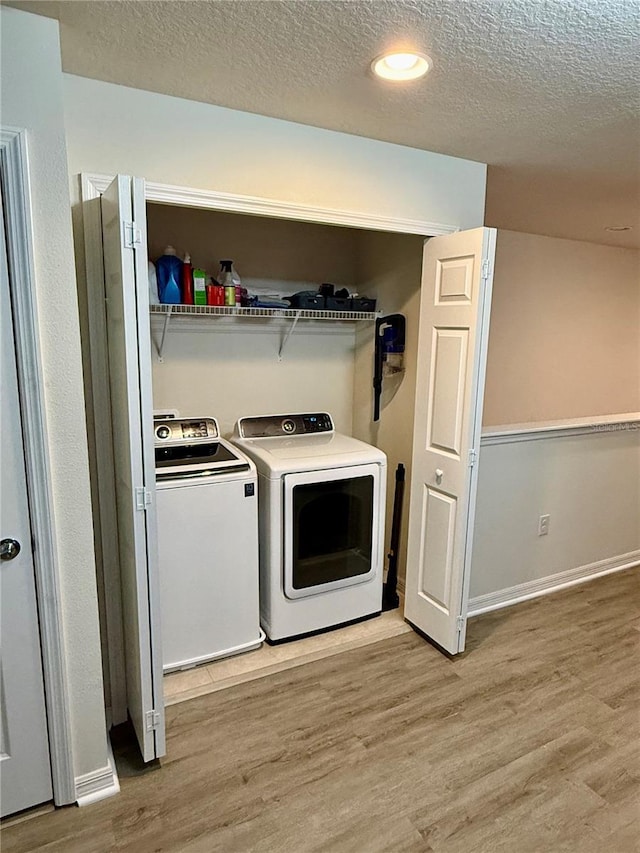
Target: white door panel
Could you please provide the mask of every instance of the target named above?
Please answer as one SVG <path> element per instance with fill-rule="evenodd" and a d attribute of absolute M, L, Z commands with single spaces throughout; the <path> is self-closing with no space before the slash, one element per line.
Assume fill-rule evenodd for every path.
<path fill-rule="evenodd" d="M 471 553 L 477 467 L 474 463 L 479 446 L 493 261 L 496 233 L 493 229 L 477 229 L 428 240 L 424 250 L 409 528 L 405 612 L 407 619 L 451 654 L 463 651 L 468 575 Z"/>
<path fill-rule="evenodd" d="M 0 561 L 0 606 L 1 644 L 0 673 L 0 804 L 2 817 L 52 799 L 52 789 L 35 585 L 17 377 L 3 217 L 0 208 L 1 367 L 0 402 L 1 431 L 0 452 L 0 534 L 3 539 L 14 539 L 20 544 L 20 550 L 14 558 Z"/>
<path fill-rule="evenodd" d="M 155 469 L 153 452 L 151 386 L 151 359 L 148 329 L 148 289 L 144 182 L 119 175 L 102 195 L 103 239 L 107 312 L 107 326 L 115 471 L 127 697 L 127 705 L 144 760 L 149 761 L 165 753 L 162 683 L 162 660 L 160 640 L 160 608 L 158 582 L 155 507 Z M 130 246 L 132 234 L 140 241 Z"/>
<path fill-rule="evenodd" d="M 425 486 L 423 492 L 421 527 L 424 533 L 421 547 L 419 593 L 447 614 L 450 599 L 453 562 L 453 533 L 455 529 L 457 502 L 455 498 Z M 427 554 L 429 558 L 430 572 L 424 572 Z"/>
<path fill-rule="evenodd" d="M 432 372 L 429 383 L 430 393 L 427 427 L 427 447 L 451 456 L 456 460 L 460 459 L 462 440 L 464 397 L 468 343 L 468 329 L 435 328 L 432 342 Z"/>

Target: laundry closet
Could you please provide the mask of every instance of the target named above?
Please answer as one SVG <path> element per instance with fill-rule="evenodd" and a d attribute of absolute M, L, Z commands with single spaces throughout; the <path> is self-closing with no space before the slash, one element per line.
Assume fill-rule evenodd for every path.
<path fill-rule="evenodd" d="M 247 293 L 268 303 L 298 293 L 312 293 L 320 287 L 349 292 L 357 302 L 341 297 L 327 299 L 328 309 L 287 310 L 250 308 L 243 311 L 162 304 L 151 306 L 154 411 L 161 413 L 178 411 L 178 424 L 156 420 L 156 456 L 172 452 L 172 467 L 157 470 L 157 502 L 164 672 L 171 672 L 256 648 L 259 632 L 271 642 L 281 642 L 379 614 L 387 536 L 384 525 L 386 460 L 381 452 L 347 437 L 353 435 L 354 390 L 359 378 L 371 386 L 372 351 L 355 332 L 359 325 L 371 329 L 376 318 L 374 301 L 356 297 L 374 285 L 362 278 L 363 258 L 370 251 L 359 229 L 288 220 L 146 203 L 148 255 L 157 260 L 170 245 L 196 268 L 214 276 L 219 258 L 232 258 Z M 230 439 L 239 420 L 257 416 L 276 434 L 262 441 L 250 435 L 241 450 L 256 451 L 261 463 L 255 494 L 243 495 L 239 480 L 240 472 L 229 469 L 243 460 L 217 459 L 221 451 L 239 454 L 231 445 L 199 436 L 183 440 L 179 429 L 202 432 L 203 419 L 214 417 L 222 437 Z M 254 594 L 251 585 L 253 554 L 245 547 L 252 539 L 250 505 L 258 503 L 260 519 L 260 618 L 251 623 Z M 413 292 L 418 292 L 423 238 L 413 235 L 399 235 L 402 254 L 414 256 Z M 356 377 L 356 346 L 368 351 L 367 377 Z M 184 453 L 188 478 L 179 487 L 175 453 Z M 268 448 L 276 444 L 280 477 L 271 477 Z M 281 423 L 291 430 L 308 427 L 307 434 L 281 433 Z M 285 565 L 288 591 L 283 592 L 279 566 Z M 193 458 L 196 447 L 210 459 L 206 464 Z M 294 455 L 288 464 L 283 460 L 288 446 Z M 287 495 L 295 506 L 286 511 Z M 166 689 L 181 683 L 173 679 Z"/>
<path fill-rule="evenodd" d="M 437 239 L 430 259 L 423 252 L 424 238 L 453 231 L 452 227 L 369 218 L 241 198 L 234 201 L 183 189 L 169 204 L 174 188 L 147 186 L 137 179 L 119 178 L 101 186 L 103 239 L 114 457 L 118 508 L 124 649 L 109 649 L 110 659 L 120 651 L 127 675 L 126 702 L 146 760 L 163 753 L 162 668 L 156 656 L 161 637 L 155 525 L 153 449 L 148 420 L 152 411 L 178 410 L 180 417 L 217 418 L 222 438 L 229 438 L 239 417 L 309 412 L 331 415 L 336 430 L 377 447 L 387 455 L 391 476 L 398 462 L 424 468 L 425 448 L 436 460 L 435 484 L 450 480 L 452 485 L 443 489 L 416 485 L 406 494 L 403 551 L 408 541 L 417 574 L 407 595 L 407 617 L 424 630 L 425 614 L 442 622 L 441 644 L 458 651 L 465 637 L 458 615 L 463 594 L 465 542 L 473 523 L 467 510 L 456 512 L 457 500 L 471 501 L 474 486 L 468 449 L 480 427 L 477 388 L 481 388 L 488 319 L 489 257 L 493 249 L 492 233 L 485 228 Z M 320 318 L 306 312 L 229 310 L 148 305 L 147 256 L 155 260 L 169 244 L 191 256 L 193 264 L 215 276 L 220 258 L 232 258 L 249 292 L 264 290 L 289 295 L 327 283 L 376 300 L 377 314 L 405 313 L 408 327 L 405 368 L 383 384 L 380 421 L 372 423 L 374 313 L 339 313 Z M 387 549 L 393 497 L 393 475 L 379 500 L 387 506 L 386 532 L 380 523 L 381 552 Z M 412 452 L 412 426 L 416 407 L 421 408 L 427 440 L 421 435 Z M 421 368 L 417 358 L 419 328 L 430 342 Z M 424 300 L 425 276 L 429 276 L 434 296 Z M 426 558 L 432 567 L 428 580 L 421 570 Z M 93 226 L 85 210 L 85 231 Z M 416 394 L 416 380 L 428 393 Z"/>
<path fill-rule="evenodd" d="M 213 414 L 218 420 L 223 435 L 229 437 L 239 416 L 325 410 L 332 414 L 337 431 L 354 434 L 355 350 L 365 336 L 372 341 L 373 320 L 300 319 L 291 332 L 292 318 L 282 319 L 275 310 L 272 317 L 232 316 L 193 314 L 171 316 L 166 332 L 160 362 L 158 351 L 164 332 L 165 314 L 151 314 L 154 409 L 177 408 L 182 415 Z M 267 292 L 290 296 L 298 291 L 315 290 L 324 282 L 365 295 L 375 291 L 378 296 L 377 310 L 388 314 L 398 300 L 394 293 L 386 293 L 366 262 L 371 253 L 370 241 L 383 243 L 387 235 L 364 232 L 353 228 L 147 203 L 147 233 L 149 256 L 154 260 L 171 244 L 181 257 L 189 251 L 193 265 L 216 277 L 220 258 L 232 258 L 249 293 Z M 414 279 L 406 285 L 418 294 L 423 238 L 416 235 L 397 235 L 397 255 L 414 256 Z M 371 385 L 373 374 L 373 351 L 369 353 L 367 385 Z M 358 375 L 358 384 L 366 379 Z"/>

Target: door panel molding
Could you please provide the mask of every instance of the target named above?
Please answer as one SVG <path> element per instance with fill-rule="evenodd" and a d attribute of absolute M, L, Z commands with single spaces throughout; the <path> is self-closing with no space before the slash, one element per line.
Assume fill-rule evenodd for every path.
<path fill-rule="evenodd" d="M 423 503 L 423 529 L 425 533 L 422 544 L 419 578 L 419 594 L 445 614 L 449 614 L 450 587 L 453 568 L 454 540 L 457 505 L 456 498 L 432 487 L 425 485 Z M 430 564 L 441 569 L 439 576 L 429 571 Z M 429 552 L 438 551 L 433 561 L 429 560 Z"/>
<path fill-rule="evenodd" d="M 459 460 L 461 454 L 463 419 L 463 411 L 469 331 L 465 328 L 441 327 L 434 327 L 432 347 L 432 366 L 429 393 L 429 407 L 427 431 L 427 448 L 435 452 L 440 452 Z"/>
<path fill-rule="evenodd" d="M 456 258 L 449 258 L 445 260 L 436 260 L 436 282 L 435 305 L 463 305 L 471 302 L 473 295 L 473 286 L 474 256 L 463 256 Z"/>
<path fill-rule="evenodd" d="M 34 562 L 51 760 L 53 792 L 56 805 L 72 804 L 76 800 L 71 733 L 69 699 L 65 662 L 63 629 L 61 621 L 61 583 L 55 535 L 50 466 L 38 330 L 38 320 L 28 170 L 27 135 L 25 130 L 3 127 L 0 131 L 0 161 L 2 169 L 8 254 L 13 281 L 19 284 L 11 288 L 14 317 L 16 358 L 21 400 L 29 506 L 33 536 L 35 541 Z"/>

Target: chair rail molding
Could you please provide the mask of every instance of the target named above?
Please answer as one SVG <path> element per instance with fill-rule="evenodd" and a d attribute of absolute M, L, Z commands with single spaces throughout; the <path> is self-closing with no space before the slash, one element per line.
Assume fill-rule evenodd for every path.
<path fill-rule="evenodd" d="M 487 446 L 501 444 L 508 444 L 525 441 L 539 440 L 557 437 L 567 437 L 591 434 L 609 433 L 640 430 L 640 413 L 636 412 L 550 422 L 484 427 L 481 438 L 481 446 Z"/>

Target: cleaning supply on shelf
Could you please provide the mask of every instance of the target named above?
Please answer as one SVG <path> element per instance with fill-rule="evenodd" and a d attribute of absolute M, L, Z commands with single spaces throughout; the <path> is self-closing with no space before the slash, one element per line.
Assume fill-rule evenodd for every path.
<path fill-rule="evenodd" d="M 211 283 L 206 285 L 207 301 L 207 306 L 224 306 L 224 287 L 216 283 L 213 279 Z"/>
<path fill-rule="evenodd" d="M 193 275 L 193 268 L 190 255 L 187 253 L 184 257 L 182 275 L 182 302 L 189 305 L 194 304 Z"/>
<path fill-rule="evenodd" d="M 219 283 L 224 287 L 225 297 L 224 306 L 233 307 L 236 305 L 236 283 L 233 278 L 233 273 L 232 268 L 233 264 L 232 260 L 220 260 L 221 269 L 219 276 Z"/>
<path fill-rule="evenodd" d="M 168 281 L 167 281 L 163 290 L 162 298 L 162 302 L 166 304 L 179 304 L 181 300 L 180 288 L 178 282 L 179 276 L 172 268 L 169 273 Z"/>
<path fill-rule="evenodd" d="M 171 246 L 167 246 L 164 253 L 156 262 L 156 272 L 157 278 L 159 299 L 161 303 L 170 304 L 179 304 L 181 300 L 180 284 L 182 279 L 182 271 L 183 263 L 177 256 L 176 250 Z"/>
<path fill-rule="evenodd" d="M 207 278 L 205 270 L 200 269 L 193 269 L 193 289 L 194 305 L 207 305 L 206 284 Z"/>
<path fill-rule="evenodd" d="M 224 306 L 225 302 L 225 291 L 223 286 L 213 282 L 214 298 L 214 304 L 217 306 Z"/>
<path fill-rule="evenodd" d="M 158 285 L 155 265 L 149 259 L 148 266 L 149 292 L 149 301 L 150 305 L 156 305 L 160 302 L 158 294 Z"/>

